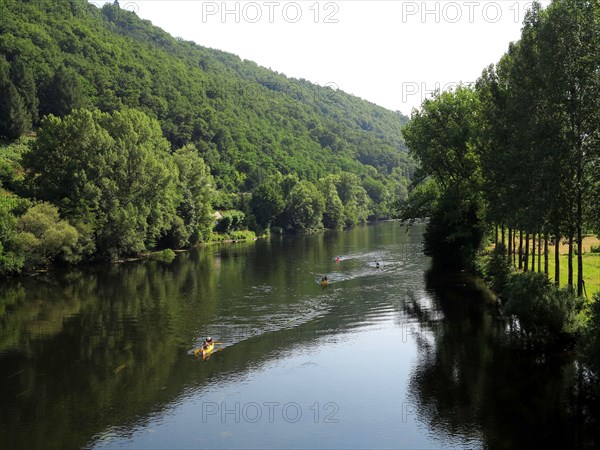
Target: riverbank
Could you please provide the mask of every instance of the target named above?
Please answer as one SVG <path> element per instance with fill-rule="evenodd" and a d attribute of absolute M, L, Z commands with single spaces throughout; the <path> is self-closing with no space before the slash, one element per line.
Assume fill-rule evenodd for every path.
<path fill-rule="evenodd" d="M 600 248 L 600 239 L 595 236 L 586 236 L 583 241 L 584 254 L 582 255 L 583 261 L 585 290 L 584 294 L 587 294 L 587 299 L 592 299 L 596 292 L 600 292 L 600 251 L 593 251 L 593 249 Z M 568 287 L 568 245 L 563 241 L 559 247 L 559 252 L 560 258 L 559 262 L 560 266 L 560 287 Z M 549 245 L 549 259 L 548 263 L 549 269 L 549 276 L 553 282 L 554 276 L 555 264 L 554 255 L 554 245 Z M 574 283 L 576 283 L 577 267 L 577 255 L 573 254 L 573 269 Z"/>

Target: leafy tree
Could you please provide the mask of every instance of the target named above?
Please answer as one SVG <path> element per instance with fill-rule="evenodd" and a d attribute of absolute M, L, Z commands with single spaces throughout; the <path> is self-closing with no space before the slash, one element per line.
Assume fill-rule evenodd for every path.
<path fill-rule="evenodd" d="M 472 90 L 460 85 L 455 91 L 439 93 L 432 99 L 426 99 L 423 104 L 421 110 L 415 110 L 410 122 L 404 127 L 404 135 L 411 153 L 417 157 L 423 170 L 434 177 L 444 190 L 450 186 L 463 185 L 467 187 L 481 182 L 480 176 L 479 157 L 472 144 L 474 128 L 474 116 L 472 112 L 476 106 L 477 98 Z"/>
<path fill-rule="evenodd" d="M 366 190 L 362 187 L 359 176 L 351 173 L 345 172 L 339 175 L 339 180 L 336 185 L 338 195 L 344 206 L 344 216 L 346 226 L 352 226 L 366 221 L 370 213 L 370 200 Z"/>
<path fill-rule="evenodd" d="M 336 182 L 339 182 L 339 176 L 333 175 L 329 175 L 319 181 L 320 190 L 323 194 L 325 201 L 325 209 L 323 215 L 323 223 L 325 227 L 334 229 L 343 227 L 345 223 L 344 212 L 344 206 L 337 192 Z"/>
<path fill-rule="evenodd" d="M 435 257 L 434 262 L 461 267 L 470 267 L 483 238 L 484 224 L 484 205 L 481 194 L 481 175 L 479 155 L 476 151 L 473 142 L 475 138 L 475 112 L 477 105 L 477 99 L 474 91 L 460 85 L 455 91 L 439 93 L 432 99 L 426 99 L 420 110 L 414 110 L 412 120 L 404 129 L 406 141 L 412 154 L 420 161 L 424 171 L 429 174 L 441 188 L 441 196 L 428 224 L 425 235 L 425 253 Z"/>
<path fill-rule="evenodd" d="M 106 114 L 95 111 L 78 110 L 62 119 L 50 116 L 43 120 L 37 139 L 23 161 L 24 167 L 35 175 L 32 179 L 32 193 L 38 197 L 58 204 L 68 217 L 92 226 L 95 231 L 97 252 L 106 257 L 116 258 L 124 254 L 137 254 L 147 246 L 153 247 L 157 240 L 171 228 L 180 199 L 176 188 L 177 169 L 169 153 L 169 145 L 163 137 L 158 123 L 139 111 L 127 110 Z"/>
<path fill-rule="evenodd" d="M 320 227 L 324 209 L 325 209 L 325 200 L 314 184 L 308 181 L 299 181 L 290 191 L 287 200 L 285 214 L 288 226 L 296 230 L 306 230 Z"/>
<path fill-rule="evenodd" d="M 24 264 L 24 259 L 23 252 L 16 238 L 17 234 L 17 219 L 8 206 L 3 204 L 0 208 L 0 274 L 7 275 L 19 272 Z"/>
<path fill-rule="evenodd" d="M 281 186 L 281 179 L 273 178 L 258 186 L 253 192 L 251 202 L 251 208 L 257 222 L 261 227 L 266 228 L 280 215 L 282 214 L 285 208 L 285 202 Z"/>
<path fill-rule="evenodd" d="M 218 221 L 214 228 L 214 230 L 218 232 L 225 233 L 242 230 L 245 225 L 245 215 L 242 211 L 234 210 L 226 211 L 221 213 L 221 217 Z"/>
<path fill-rule="evenodd" d="M 395 209 L 399 218 L 410 223 L 423 219 L 432 217 L 435 212 L 438 208 L 438 203 L 441 196 L 441 192 L 439 184 L 432 177 L 427 177 L 424 179 L 417 177 L 411 187 L 410 194 L 405 201 L 396 202 Z"/>
<path fill-rule="evenodd" d="M 385 184 L 381 181 L 370 176 L 366 176 L 362 181 L 362 185 L 369 196 L 373 216 L 377 219 L 380 218 L 390 217 L 390 210 L 391 206 L 389 202 L 390 198 L 389 192 Z"/>
<path fill-rule="evenodd" d="M 22 254 L 18 254 L 14 252 L 8 251 L 4 248 L 4 246 L 0 241 L 0 274 L 5 275 L 9 275 L 20 272 L 24 264 L 24 259 Z"/>
<path fill-rule="evenodd" d="M 133 110 L 121 110 L 109 115 L 100 115 L 100 125 L 106 129 L 115 142 L 115 146 L 109 151 L 114 164 L 109 170 L 110 186 L 115 188 L 113 195 L 106 199 L 111 208 L 126 206 L 139 221 L 139 231 L 143 236 L 142 240 L 151 245 L 169 229 L 180 199 L 176 187 L 176 167 L 170 155 L 170 146 L 163 136 L 160 126 L 156 120 L 151 119 L 141 111 Z"/>
<path fill-rule="evenodd" d="M 194 244 L 201 240 L 205 240 L 209 237 L 213 221 L 212 212 L 212 200 L 214 193 L 214 183 L 208 167 L 199 155 L 196 147 L 190 144 L 174 152 L 173 156 L 175 164 L 178 170 L 179 190 L 181 194 L 181 202 L 177 208 L 177 215 L 182 219 L 182 223 L 185 228 L 184 238 L 178 245 Z"/>
<path fill-rule="evenodd" d="M 48 203 L 42 203 L 32 207 L 22 216 L 18 220 L 18 228 L 20 232 L 17 238 L 22 244 L 25 251 L 25 264 L 32 268 L 39 266 L 46 266 L 55 259 L 67 262 L 77 262 L 78 258 L 76 251 L 78 239 L 78 231 L 66 221 L 60 219 L 58 208 Z"/>
<path fill-rule="evenodd" d="M 114 140 L 107 131 L 99 125 L 100 113 L 83 110 L 78 110 L 62 119 L 54 116 L 43 118 L 38 134 L 37 140 L 31 144 L 31 151 L 23 156 L 23 165 L 30 173 L 29 181 L 31 194 L 37 198 L 55 203 L 69 216 L 83 215 L 100 209 L 100 200 L 104 194 L 102 190 L 110 181 L 102 179 L 115 163 L 117 155 L 113 150 L 115 145 Z"/>
<path fill-rule="evenodd" d="M 510 219 L 515 216 L 511 213 L 511 197 L 514 201 L 515 189 L 515 184 L 512 177 L 515 173 L 511 170 L 514 157 L 511 153 L 512 147 L 507 122 L 507 96 L 506 87 L 507 83 L 503 77 L 503 73 L 512 60 L 506 54 L 497 68 L 492 65 L 485 69 L 477 81 L 476 88 L 478 97 L 477 126 L 476 137 L 478 150 L 481 156 L 481 163 L 483 174 L 483 190 L 488 205 L 487 218 L 493 225 L 503 225 L 518 226 Z"/>

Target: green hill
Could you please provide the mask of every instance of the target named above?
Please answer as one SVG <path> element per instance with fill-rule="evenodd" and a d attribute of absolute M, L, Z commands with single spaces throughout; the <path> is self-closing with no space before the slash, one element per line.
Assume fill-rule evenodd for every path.
<path fill-rule="evenodd" d="M 400 130 L 408 118 L 347 94 L 301 80 L 291 79 L 233 55 L 176 39 L 132 13 L 111 5 L 99 9 L 83 0 L 4 0 L 1 5 L 0 34 L 0 51 L 9 61 L 18 56 L 32 67 L 40 98 L 40 113 L 54 112 L 46 91 L 51 88 L 51 80 L 61 65 L 74 72 L 83 93 L 78 106 L 94 107 L 110 112 L 125 107 L 138 108 L 159 120 L 163 133 L 175 149 L 191 142 L 196 144 L 224 188 L 231 191 L 252 189 L 267 175 L 275 172 L 296 173 L 302 178 L 315 180 L 329 173 L 342 170 L 382 177 L 389 176 L 395 167 L 410 167 Z"/>
<path fill-rule="evenodd" d="M 108 4 L 99 9 L 83 0 L 3 0 L 0 4 L 0 89 L 7 100 L 0 110 L 0 135 L 12 140 L 31 129 L 45 128 L 41 118 L 50 114 L 63 118 L 78 108 L 98 112 L 93 119 L 106 125 L 121 111 L 137 110 L 156 121 L 173 154 L 179 149 L 191 146 L 209 167 L 217 192 L 210 200 L 215 209 L 239 208 L 251 215 L 253 210 L 241 195 L 273 183 L 281 190 L 282 176 L 317 185 L 321 194 L 333 183 L 346 211 L 342 221 L 333 214 L 322 219 L 325 223 L 350 225 L 366 218 L 387 216 L 391 203 L 404 195 L 415 165 L 407 154 L 401 131 L 407 117 L 345 93 L 271 71 L 231 54 L 177 39 L 130 12 Z M 52 197 L 33 182 L 24 187 L 5 175 L 3 185 L 23 195 L 58 204 L 62 216 L 73 216 L 73 199 L 66 203 L 63 197 Z M 309 225 L 295 226 L 288 208 L 286 221 L 281 210 L 273 218 L 255 217 L 260 225 L 275 224 L 291 228 L 305 228 Z M 42 167 L 33 164 L 24 169 L 26 179 L 34 173 L 44 175 Z M 361 199 L 358 191 L 349 193 L 347 188 L 355 184 L 369 195 Z M 325 195 L 325 211 L 338 203 Z M 145 122 L 134 114 L 128 120 Z"/>

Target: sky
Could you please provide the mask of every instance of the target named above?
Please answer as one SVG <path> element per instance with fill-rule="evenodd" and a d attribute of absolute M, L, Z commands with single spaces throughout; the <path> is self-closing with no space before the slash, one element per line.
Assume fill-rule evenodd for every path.
<path fill-rule="evenodd" d="M 467 84 L 474 82 L 485 67 L 498 61 L 511 41 L 519 40 L 522 21 L 530 2 L 511 0 L 487 1 L 471 1 L 341 0 L 331 1 L 303 0 L 227 1 L 181 0 L 119 0 L 121 8 L 130 10 L 171 34 L 204 46 L 226 51 L 293 78 L 303 78 L 320 85 L 339 89 L 387 108 L 407 115 L 436 89 L 446 90 L 461 82 Z M 106 0 L 88 0 L 100 7 Z"/>

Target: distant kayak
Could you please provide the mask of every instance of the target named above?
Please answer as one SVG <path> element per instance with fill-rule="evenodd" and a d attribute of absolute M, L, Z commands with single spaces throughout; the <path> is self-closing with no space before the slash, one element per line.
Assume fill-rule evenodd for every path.
<path fill-rule="evenodd" d="M 320 284 L 323 289 L 326 289 L 324 288 L 328 287 L 329 281 L 327 280 L 321 280 Z"/>
<path fill-rule="evenodd" d="M 194 350 L 194 355 L 197 356 L 201 356 L 205 358 L 211 354 L 214 349 L 215 345 L 214 343 L 211 343 L 207 348 L 200 347 Z"/>

